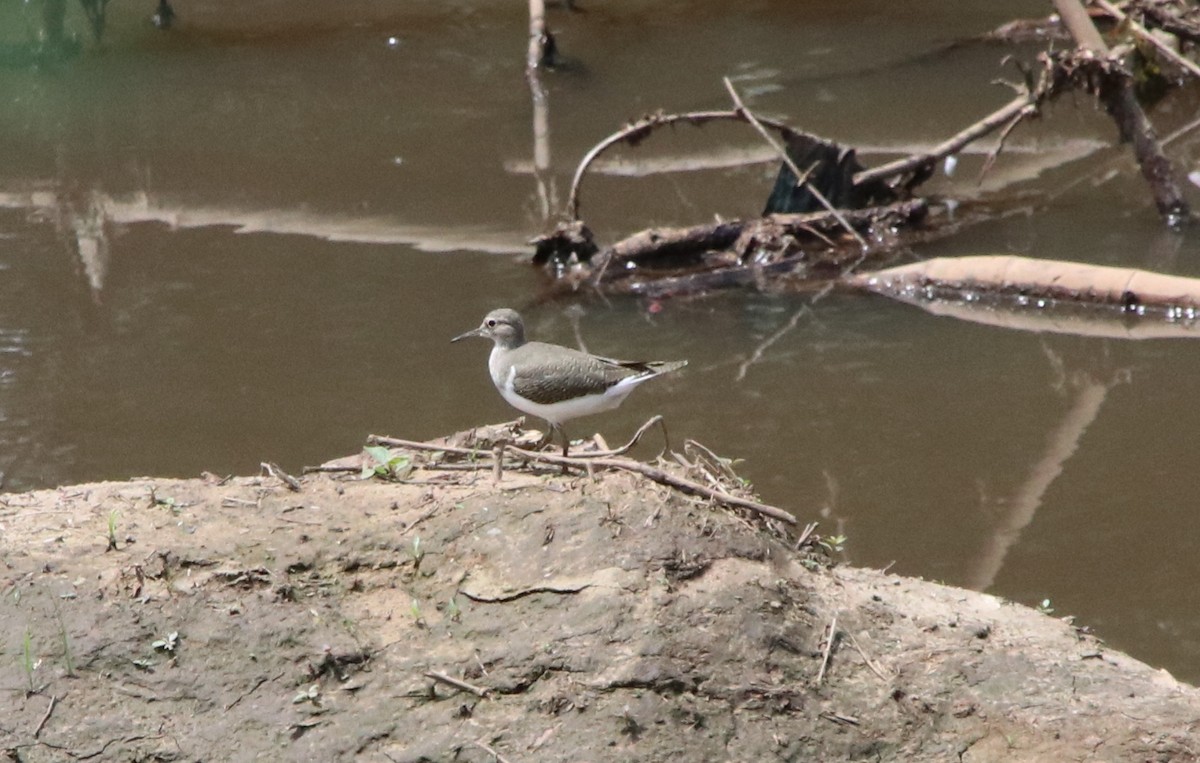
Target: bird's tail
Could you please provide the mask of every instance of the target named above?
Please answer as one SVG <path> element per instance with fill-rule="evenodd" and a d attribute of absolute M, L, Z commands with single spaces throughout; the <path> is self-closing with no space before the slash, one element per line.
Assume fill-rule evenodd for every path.
<path fill-rule="evenodd" d="M 643 364 L 649 370 L 657 374 L 663 374 L 675 371 L 684 367 L 689 363 L 685 359 L 678 361 L 658 361 L 648 362 Z"/>

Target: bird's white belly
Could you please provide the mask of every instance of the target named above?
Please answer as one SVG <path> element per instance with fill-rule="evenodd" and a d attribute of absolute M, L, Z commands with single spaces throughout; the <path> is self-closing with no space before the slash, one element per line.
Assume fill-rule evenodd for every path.
<path fill-rule="evenodd" d="M 520 397 L 507 385 L 498 388 L 503 398 L 512 406 L 523 412 L 546 420 L 555 424 L 561 424 L 568 420 L 613 409 L 619 406 L 632 388 L 628 388 L 614 392 L 614 387 L 602 394 L 594 394 L 550 404 L 537 403 Z"/>
<path fill-rule="evenodd" d="M 489 364 L 493 382 L 506 402 L 522 412 L 544 419 L 554 424 L 559 425 L 568 420 L 613 409 L 619 406 L 637 384 L 646 379 L 638 377 L 623 380 L 600 394 L 593 394 L 549 404 L 538 403 L 521 397 L 513 390 L 513 381 L 515 377 L 515 369 L 511 366 L 504 368 L 495 363 L 495 352 Z"/>

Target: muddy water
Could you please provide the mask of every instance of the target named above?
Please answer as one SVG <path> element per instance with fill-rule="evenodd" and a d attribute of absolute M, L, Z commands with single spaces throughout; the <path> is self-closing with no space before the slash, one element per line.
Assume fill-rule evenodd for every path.
<path fill-rule="evenodd" d="M 574 165 L 589 146 L 628 119 L 650 111 L 726 107 L 721 76 L 732 76 L 751 107 L 864 148 L 867 161 L 938 139 L 1004 101 L 1000 47 L 952 44 L 1044 4 L 810 2 L 660 3 L 583 1 L 584 14 L 550 9 L 566 65 L 549 76 L 548 171 L 534 174 L 533 111 L 521 74 L 525 20 L 516 9 L 487 3 L 388 3 L 358 1 L 331 15 L 325 3 L 259 3 L 253 13 L 206 1 L 181 5 L 178 29 L 157 33 L 131 4 L 114 4 L 102 46 L 90 40 L 73 4 L 65 28 L 79 36 L 78 58 L 22 63 L 41 18 L 37 1 L 0 12 L 0 277 L 0 465 L 9 489 L 148 474 L 249 473 L 267 458 L 293 469 L 356 449 L 368 431 L 423 438 L 510 415 L 483 375 L 486 344 L 447 344 L 497 304 L 523 308 L 533 335 L 609 354 L 690 359 L 688 372 L 643 389 L 621 410 L 593 423 L 615 442 L 653 412 L 666 414 L 675 438 L 692 437 L 739 459 L 766 498 L 847 537 L 848 560 L 978 588 L 1075 616 L 1112 643 L 1191 681 L 1200 680 L 1200 571 L 1195 382 L 1200 373 L 1200 345 L 1186 339 L 1127 342 L 1018 332 L 958 322 L 871 297 L 736 294 L 653 305 L 635 300 L 540 300 L 540 279 L 511 258 L 565 200 Z M 1040 124 L 1013 134 L 1010 152 L 980 187 L 976 154 L 938 187 L 958 199 L 991 192 L 1003 217 L 917 251 L 921 256 L 1006 252 L 1200 273 L 1196 235 L 1164 233 L 1124 152 L 1106 148 L 1112 128 L 1085 103 L 1062 103 Z M 687 223 L 759 211 L 774 171 L 746 129 L 683 129 L 611 158 L 584 186 L 584 214 L 603 238 L 652 223 Z M 1165 134 L 1197 112 L 1195 92 L 1163 104 L 1153 115 Z M 1172 145 L 1193 169 L 1200 146 L 1185 137 Z M 752 364 L 752 350 L 779 333 Z"/>

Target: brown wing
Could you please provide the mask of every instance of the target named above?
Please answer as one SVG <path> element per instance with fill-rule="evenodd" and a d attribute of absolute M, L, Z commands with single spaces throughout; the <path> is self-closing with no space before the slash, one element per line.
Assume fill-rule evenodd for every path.
<path fill-rule="evenodd" d="M 513 379 L 513 388 L 518 395 L 539 404 L 550 404 L 591 394 L 601 394 L 625 378 L 650 371 L 644 364 L 629 364 L 596 357 L 567 348 L 553 347 L 553 353 L 543 351 L 549 346 L 538 343 L 528 343 L 520 349 L 539 360 L 535 363 L 521 363 L 521 368 Z"/>

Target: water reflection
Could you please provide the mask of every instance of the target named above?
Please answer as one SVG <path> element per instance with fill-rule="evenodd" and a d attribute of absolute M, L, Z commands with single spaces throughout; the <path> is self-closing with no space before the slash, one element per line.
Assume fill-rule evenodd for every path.
<path fill-rule="evenodd" d="M 1099 381 L 1087 370 L 1067 371 L 1062 357 L 1047 347 L 1047 354 L 1061 377 L 1055 388 L 1070 400 L 1070 406 L 1059 423 L 1050 430 L 1045 447 L 1039 460 L 1033 464 L 1025 481 L 1021 483 L 1013 496 L 1002 503 L 1003 507 L 993 521 L 995 526 L 980 553 L 965 576 L 965 586 L 984 592 L 994 585 L 1010 549 L 1019 541 L 1022 531 L 1032 523 L 1050 487 L 1061 474 L 1072 455 L 1079 449 L 1081 441 L 1088 429 L 1097 419 L 1110 390 L 1116 385 L 1130 382 L 1130 370 L 1124 369 L 1112 373 L 1107 381 Z"/>

